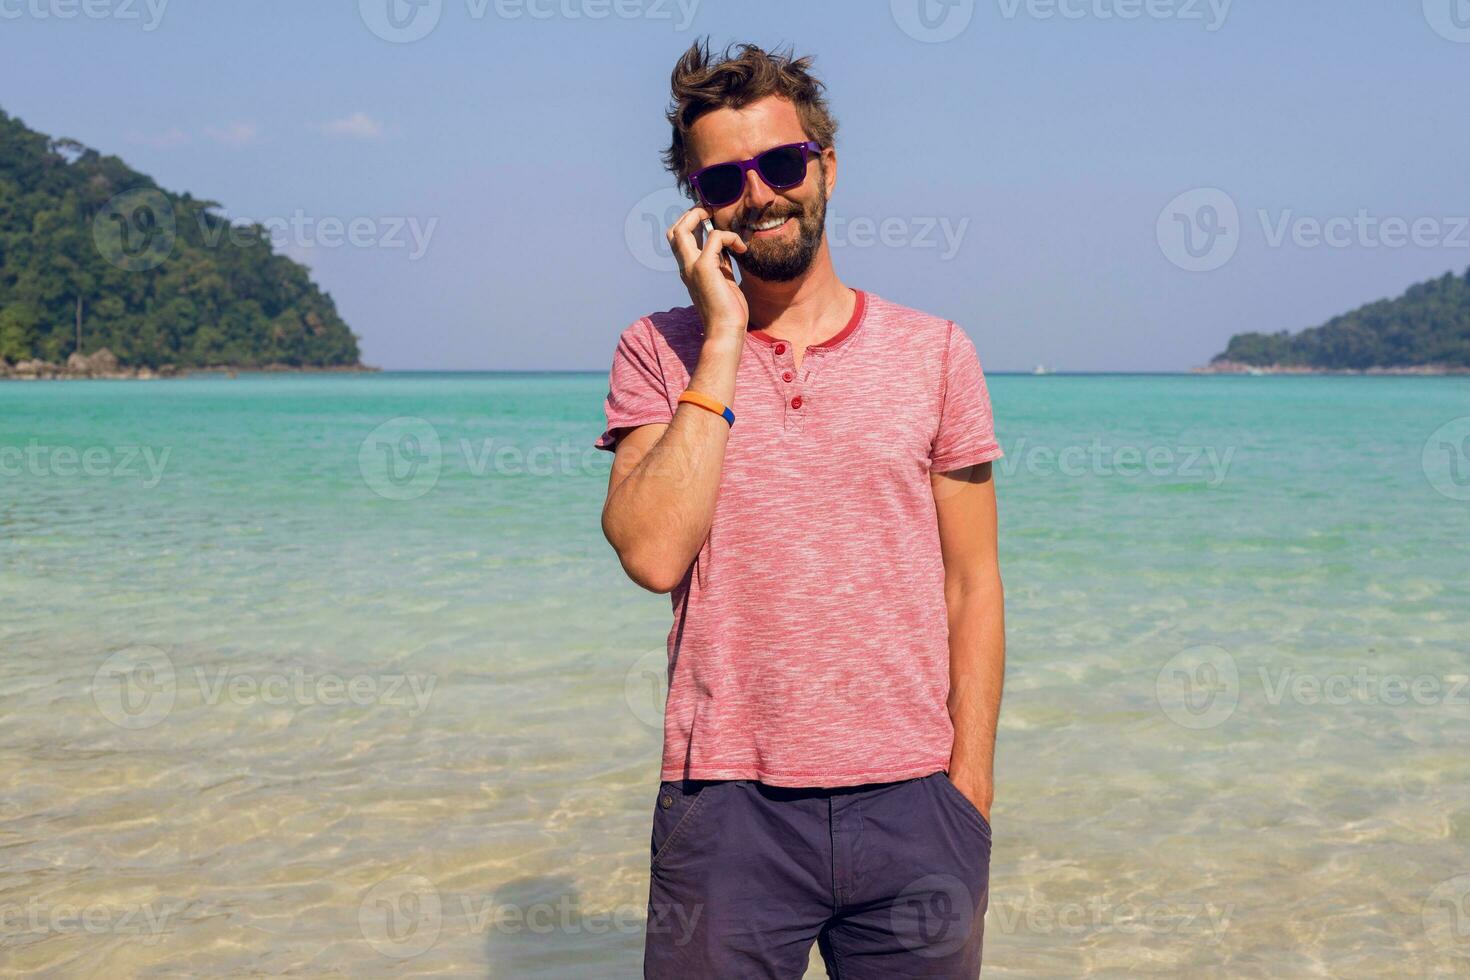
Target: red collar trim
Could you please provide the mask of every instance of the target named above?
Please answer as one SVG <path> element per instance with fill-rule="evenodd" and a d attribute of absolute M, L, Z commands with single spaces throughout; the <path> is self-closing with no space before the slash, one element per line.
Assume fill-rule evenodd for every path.
<path fill-rule="evenodd" d="M 822 343 L 809 345 L 807 350 L 831 348 L 836 346 L 842 342 L 854 331 L 864 315 L 866 304 L 866 296 L 862 290 L 853 289 L 856 298 L 853 311 L 847 323 L 839 332 Z M 762 330 L 751 330 L 746 334 L 767 344 L 777 343 L 778 339 L 767 334 Z"/>

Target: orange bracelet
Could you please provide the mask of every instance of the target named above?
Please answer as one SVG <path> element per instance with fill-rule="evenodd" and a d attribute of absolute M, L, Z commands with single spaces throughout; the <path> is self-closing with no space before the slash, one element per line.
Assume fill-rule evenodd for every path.
<path fill-rule="evenodd" d="M 707 410 L 724 418 L 729 426 L 733 427 L 735 416 L 731 409 L 712 397 L 692 390 L 685 390 L 678 398 L 679 403 L 688 403 Z"/>

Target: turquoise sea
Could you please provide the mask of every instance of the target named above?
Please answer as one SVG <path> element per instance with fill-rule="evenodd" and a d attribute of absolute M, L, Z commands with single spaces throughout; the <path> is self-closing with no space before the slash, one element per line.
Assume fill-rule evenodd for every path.
<path fill-rule="evenodd" d="M 670 605 L 626 581 L 598 526 L 609 460 L 595 450 L 606 374 L 251 376 L 148 382 L 0 383 L 0 972 L 76 975 L 630 977 L 639 975 L 650 822 L 657 780 L 659 665 Z M 1386 977 L 1470 975 L 1470 378 L 995 376 L 990 387 L 1005 458 L 997 464 L 1010 662 L 999 744 L 986 977 Z"/>

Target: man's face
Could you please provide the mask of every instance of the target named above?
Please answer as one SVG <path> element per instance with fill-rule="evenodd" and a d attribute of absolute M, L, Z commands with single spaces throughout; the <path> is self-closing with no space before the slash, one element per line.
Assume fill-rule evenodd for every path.
<path fill-rule="evenodd" d="M 736 258 L 743 273 L 766 281 L 789 281 L 805 274 L 821 248 L 827 197 L 836 179 L 835 152 L 827 147 L 819 157 L 808 158 L 806 179 L 799 185 L 781 190 L 770 188 L 754 169 L 746 173 L 742 198 L 711 212 L 715 227 L 735 231 L 747 243 L 747 252 Z M 772 147 L 808 140 L 793 103 L 774 95 L 752 103 L 741 109 L 718 109 L 701 116 L 689 130 L 688 149 L 690 172 L 715 164 L 749 159 Z"/>

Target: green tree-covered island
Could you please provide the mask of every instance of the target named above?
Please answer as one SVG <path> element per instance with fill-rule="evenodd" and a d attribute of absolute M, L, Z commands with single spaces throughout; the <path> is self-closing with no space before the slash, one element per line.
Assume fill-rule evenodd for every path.
<path fill-rule="evenodd" d="M 1438 278 L 1411 286 L 1401 297 L 1376 301 L 1297 334 L 1249 332 L 1232 336 L 1225 351 L 1217 355 L 1204 371 L 1290 373 L 1313 372 L 1430 374 L 1470 373 L 1470 269 L 1463 276 L 1448 272 Z"/>
<path fill-rule="evenodd" d="M 167 191 L 120 160 L 70 140 L 47 137 L 0 110 L 0 377 L 147 377 L 197 369 L 362 370 L 357 339 L 338 314 L 332 299 L 312 282 L 304 266 L 274 251 L 266 228 L 234 224 L 217 212 L 217 203 Z"/>

